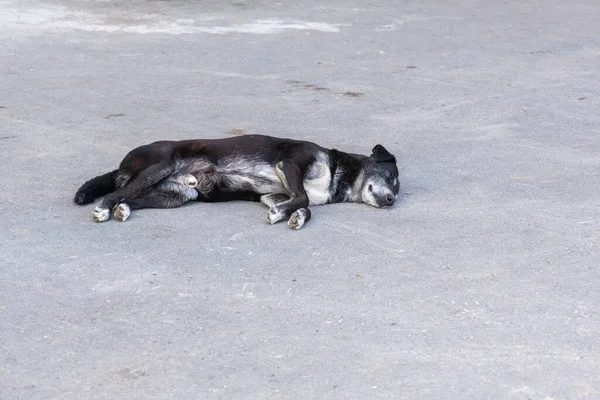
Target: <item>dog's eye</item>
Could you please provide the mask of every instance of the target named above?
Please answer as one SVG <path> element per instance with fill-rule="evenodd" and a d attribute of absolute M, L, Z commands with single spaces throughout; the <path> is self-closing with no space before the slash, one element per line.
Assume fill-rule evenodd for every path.
<path fill-rule="evenodd" d="M 372 192 L 373 188 L 372 184 L 369 184 L 368 189 L 369 192 Z"/>

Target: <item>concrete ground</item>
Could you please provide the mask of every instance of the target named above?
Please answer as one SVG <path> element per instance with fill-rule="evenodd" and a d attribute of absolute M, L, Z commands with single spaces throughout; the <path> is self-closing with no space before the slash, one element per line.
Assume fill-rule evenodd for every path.
<path fill-rule="evenodd" d="M 600 210 L 600 4 L 597 0 L 505 2 L 491 0 L 371 1 L 298 1 L 0 0 L 0 336 L 0 399 L 559 399 L 600 398 L 599 282 Z M 310 140 L 351 152 L 367 153 L 380 142 L 400 158 L 403 198 L 393 209 L 383 210 L 354 203 L 313 208 L 313 219 L 299 232 L 265 222 L 266 209 L 256 203 L 192 204 L 175 210 L 136 210 L 128 222 L 93 223 L 90 206 L 73 205 L 74 192 L 83 181 L 115 168 L 130 148 L 160 139 L 226 137 L 247 132 Z"/>

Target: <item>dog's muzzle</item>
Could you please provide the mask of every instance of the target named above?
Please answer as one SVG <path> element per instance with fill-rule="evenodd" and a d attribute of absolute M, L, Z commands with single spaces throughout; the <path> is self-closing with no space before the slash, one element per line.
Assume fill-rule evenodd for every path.
<path fill-rule="evenodd" d="M 396 198 L 397 197 L 392 194 L 388 194 L 383 196 L 378 196 L 374 198 L 374 202 L 376 203 L 376 207 L 380 208 L 389 207 L 393 205 L 394 205 Z"/>

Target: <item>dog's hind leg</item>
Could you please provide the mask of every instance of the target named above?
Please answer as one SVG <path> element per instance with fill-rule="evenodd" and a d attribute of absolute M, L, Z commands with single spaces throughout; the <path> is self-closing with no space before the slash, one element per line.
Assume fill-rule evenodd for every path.
<path fill-rule="evenodd" d="M 299 229 L 304 223 L 310 219 L 310 211 L 308 210 L 309 200 L 303 185 L 303 180 L 302 173 L 298 165 L 288 160 L 277 163 L 275 167 L 276 173 L 286 190 L 288 191 L 289 199 L 271 205 L 267 214 L 267 222 L 273 224 L 283 219 L 289 219 L 298 211 L 299 211 L 295 217 L 295 222 L 289 221 L 288 226 L 293 229 Z M 271 200 L 275 200 L 275 197 L 267 197 L 263 203 L 267 204 L 266 201 Z"/>
<path fill-rule="evenodd" d="M 170 163 L 159 163 L 150 166 L 141 172 L 133 179 L 124 186 L 105 196 L 101 204 L 94 209 L 93 214 L 95 222 L 102 222 L 109 219 L 111 210 L 118 204 L 125 202 L 138 196 L 146 189 L 151 187 L 174 172 L 174 166 Z"/>
<path fill-rule="evenodd" d="M 125 221 L 130 216 L 131 210 L 135 209 L 150 208 L 176 208 L 190 201 L 198 199 L 198 193 L 195 189 L 191 188 L 187 185 L 181 184 L 175 181 L 165 180 L 139 195 L 124 202 L 117 204 L 113 209 L 114 218 L 120 221 Z"/>

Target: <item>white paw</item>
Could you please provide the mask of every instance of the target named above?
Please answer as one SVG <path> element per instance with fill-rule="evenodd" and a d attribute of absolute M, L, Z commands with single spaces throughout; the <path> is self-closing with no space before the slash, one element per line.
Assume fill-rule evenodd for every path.
<path fill-rule="evenodd" d="M 95 222 L 103 222 L 109 219 L 110 217 L 110 210 L 101 206 L 97 206 L 94 210 L 92 214 Z"/>
<path fill-rule="evenodd" d="M 288 227 L 295 230 L 300 229 L 311 217 L 311 213 L 309 209 L 305 208 L 302 208 L 297 210 L 293 213 L 288 221 Z"/>
<path fill-rule="evenodd" d="M 113 210 L 113 214 L 115 219 L 119 221 L 123 222 L 128 219 L 131 213 L 130 207 L 127 204 L 123 203 L 119 203 Z"/>
<path fill-rule="evenodd" d="M 271 206 L 273 207 L 270 207 L 268 212 L 267 215 L 267 221 L 269 224 L 273 224 L 281 220 L 285 217 L 284 213 L 279 210 L 276 206 Z"/>
<path fill-rule="evenodd" d="M 193 188 L 197 187 L 198 183 L 198 181 L 196 177 L 190 174 L 186 174 L 179 177 L 178 180 L 180 183 L 186 186 Z"/>

